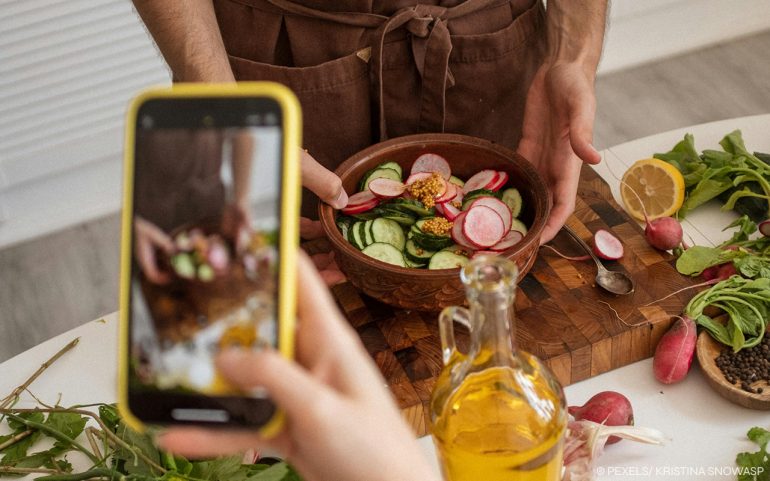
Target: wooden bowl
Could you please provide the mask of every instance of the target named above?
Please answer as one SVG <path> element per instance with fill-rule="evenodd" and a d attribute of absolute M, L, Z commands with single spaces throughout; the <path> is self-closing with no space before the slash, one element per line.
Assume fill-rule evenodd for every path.
<path fill-rule="evenodd" d="M 699 334 L 696 346 L 696 350 L 699 363 L 710 386 L 724 398 L 734 403 L 747 408 L 761 410 L 770 410 L 770 387 L 766 381 L 752 383 L 753 388 L 762 387 L 764 392 L 762 394 L 750 393 L 728 382 L 719 368 L 716 364 L 716 359 L 724 348 L 722 344 L 714 340 L 708 332 L 704 330 Z"/>
<path fill-rule="evenodd" d="M 528 226 L 528 233 L 519 243 L 501 254 L 517 263 L 522 278 L 531 268 L 537 254 L 540 236 L 550 212 L 550 198 L 545 183 L 531 164 L 521 156 L 506 148 L 482 139 L 454 134 L 419 134 L 392 139 L 372 146 L 354 155 L 341 164 L 335 172 L 341 178 L 344 189 L 351 195 L 356 192 L 360 180 L 366 172 L 385 162 L 397 162 L 407 174 L 418 155 L 429 152 L 441 155 L 449 162 L 453 175 L 466 179 L 484 169 L 502 170 L 509 174 L 509 184 L 515 187 L 521 192 L 524 208 L 519 218 Z M 464 304 L 465 295 L 459 276 L 459 268 L 436 270 L 405 268 L 381 262 L 365 255 L 345 240 L 336 226 L 334 208 L 324 203 L 319 204 L 320 221 L 336 255 L 336 261 L 351 283 L 369 296 L 396 307 L 430 311 L 436 311 L 448 306 Z"/>

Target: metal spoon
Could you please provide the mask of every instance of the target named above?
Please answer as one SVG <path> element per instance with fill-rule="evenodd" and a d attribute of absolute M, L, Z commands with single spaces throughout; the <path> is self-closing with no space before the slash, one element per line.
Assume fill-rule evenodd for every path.
<path fill-rule="evenodd" d="M 595 280 L 597 285 L 609 292 L 618 295 L 626 295 L 634 292 L 634 284 L 631 278 L 622 272 L 612 271 L 605 268 L 599 259 L 588 245 L 572 229 L 565 225 L 562 229 L 576 240 L 589 254 L 593 259 L 597 266 L 597 274 Z"/>

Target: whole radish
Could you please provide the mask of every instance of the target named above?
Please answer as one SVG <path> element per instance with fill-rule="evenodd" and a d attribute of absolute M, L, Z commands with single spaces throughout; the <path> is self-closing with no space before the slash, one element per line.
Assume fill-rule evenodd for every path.
<path fill-rule="evenodd" d="M 633 410 L 629 400 L 623 394 L 613 391 L 604 391 L 594 395 L 583 406 L 570 406 L 567 411 L 577 420 L 587 420 L 610 426 L 634 425 L 634 419 Z M 616 436 L 611 436 L 606 444 L 613 444 L 618 442 L 622 439 Z"/>
<path fill-rule="evenodd" d="M 645 237 L 649 244 L 660 250 L 671 250 L 681 245 L 683 237 L 683 230 L 681 224 L 675 219 L 671 217 L 662 217 L 649 221 L 646 217 Z"/>
<path fill-rule="evenodd" d="M 671 384 L 681 381 L 686 375 L 692 363 L 696 344 L 696 326 L 692 318 L 685 316 L 677 319 L 672 326 L 661 338 L 656 348 L 653 363 L 653 369 L 656 379 L 665 384 Z"/>

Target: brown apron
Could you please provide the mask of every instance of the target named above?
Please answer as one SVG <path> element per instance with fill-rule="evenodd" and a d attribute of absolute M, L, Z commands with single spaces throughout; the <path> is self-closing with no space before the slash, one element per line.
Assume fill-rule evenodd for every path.
<path fill-rule="evenodd" d="M 215 0 L 216 15 L 234 74 L 237 80 L 269 80 L 283 83 L 295 92 L 303 108 L 304 147 L 327 168 L 333 169 L 352 154 L 380 140 L 420 132 L 448 132 L 479 136 L 514 149 L 520 139 L 524 105 L 529 84 L 545 55 L 544 9 L 540 0 L 424 0 L 415 6 L 416 0 Z M 315 197 L 304 195 L 303 214 L 315 213 Z"/>

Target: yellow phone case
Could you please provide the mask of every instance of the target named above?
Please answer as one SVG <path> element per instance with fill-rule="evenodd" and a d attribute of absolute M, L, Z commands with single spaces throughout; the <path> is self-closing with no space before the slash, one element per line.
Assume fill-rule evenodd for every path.
<path fill-rule="evenodd" d="M 294 328 L 296 316 L 296 263 L 299 233 L 299 209 L 301 192 L 299 155 L 301 143 L 301 113 L 299 103 L 294 94 L 283 85 L 271 82 L 241 82 L 229 84 L 175 84 L 170 87 L 149 88 L 134 98 L 128 109 L 125 128 L 123 205 L 121 243 L 120 287 L 120 325 L 118 407 L 123 420 L 134 430 L 143 431 L 147 426 L 128 409 L 128 391 L 129 321 L 128 310 L 131 284 L 132 228 L 134 173 L 134 149 L 136 117 L 140 106 L 147 100 L 161 98 L 242 97 L 268 97 L 279 103 L 283 113 L 282 169 L 279 250 L 278 310 L 277 314 L 279 325 L 278 349 L 285 358 L 291 359 L 294 355 Z M 282 427 L 283 413 L 278 409 L 275 414 L 260 430 L 261 436 L 270 437 L 276 435 Z"/>

